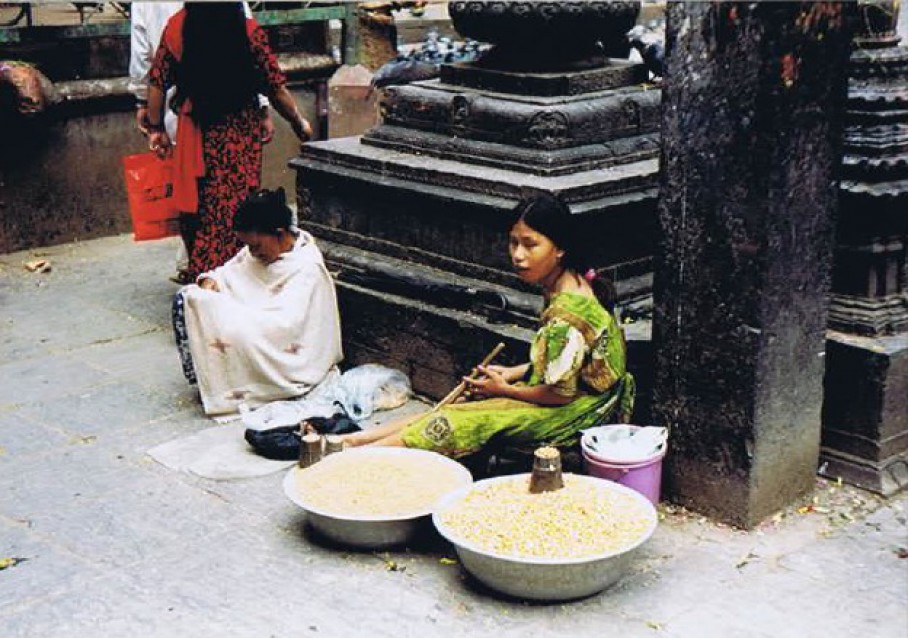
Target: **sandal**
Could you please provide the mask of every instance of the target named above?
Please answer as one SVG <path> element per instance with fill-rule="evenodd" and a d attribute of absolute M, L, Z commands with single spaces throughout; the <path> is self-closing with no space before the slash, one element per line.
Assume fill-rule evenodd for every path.
<path fill-rule="evenodd" d="M 176 275 L 169 277 L 170 281 L 180 285 L 186 285 L 194 283 L 194 279 L 190 275 L 188 271 L 184 270 L 179 270 Z"/>

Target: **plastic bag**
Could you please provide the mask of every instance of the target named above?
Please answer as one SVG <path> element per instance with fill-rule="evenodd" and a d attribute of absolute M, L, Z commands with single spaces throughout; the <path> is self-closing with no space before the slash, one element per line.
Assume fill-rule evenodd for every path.
<path fill-rule="evenodd" d="M 366 364 L 347 371 L 341 375 L 336 370 L 329 373 L 323 381 L 306 396 L 296 400 L 271 402 L 252 410 L 243 403 L 239 409 L 242 420 L 246 427 L 253 430 L 263 430 L 297 424 L 303 419 L 318 418 L 328 419 L 343 411 L 354 422 L 370 417 L 374 411 L 392 409 L 400 406 L 408 401 L 412 393 L 411 385 L 407 376 L 400 371 L 375 364 Z"/>
<path fill-rule="evenodd" d="M 179 235 L 178 212 L 173 201 L 173 177 L 174 165 L 172 159 L 161 159 L 151 152 L 147 152 L 123 157 L 124 174 L 129 207 L 135 241 L 154 240 Z"/>
<path fill-rule="evenodd" d="M 297 425 L 306 416 L 305 411 L 306 405 L 299 401 L 276 401 L 264 405 L 254 410 L 250 410 L 244 405 L 240 405 L 240 413 L 242 421 L 249 429 L 258 430 L 266 430 L 280 427 Z"/>
<path fill-rule="evenodd" d="M 344 372 L 341 377 L 337 394 L 337 398 L 349 416 L 356 421 L 370 417 L 374 411 L 392 409 L 400 406 L 407 402 L 412 394 L 412 390 L 409 378 L 401 371 L 375 364 L 365 364 Z"/>

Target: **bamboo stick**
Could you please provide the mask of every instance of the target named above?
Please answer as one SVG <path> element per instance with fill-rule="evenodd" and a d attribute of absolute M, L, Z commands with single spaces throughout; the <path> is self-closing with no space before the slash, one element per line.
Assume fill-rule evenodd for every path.
<path fill-rule="evenodd" d="M 456 400 L 466 389 L 466 382 L 462 381 L 456 387 L 443 398 L 432 408 L 432 412 L 436 411 L 440 408 Z M 505 347 L 505 343 L 498 343 L 493 349 L 482 361 L 478 366 L 471 371 L 469 378 L 474 379 L 478 377 L 479 373 L 478 367 L 488 365 Z"/>

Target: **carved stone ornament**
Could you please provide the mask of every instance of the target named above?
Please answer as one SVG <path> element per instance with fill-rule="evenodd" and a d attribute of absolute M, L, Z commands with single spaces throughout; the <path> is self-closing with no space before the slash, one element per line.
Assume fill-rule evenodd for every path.
<path fill-rule="evenodd" d="M 640 6 L 640 2 L 621 2 L 570 0 L 558 2 L 519 2 L 469 0 L 448 2 L 448 10 L 455 28 L 460 35 L 496 45 L 477 63 L 488 68 L 518 71 L 540 71 L 577 70 L 602 66 L 609 57 L 626 57 L 627 45 L 625 33 L 634 26 Z"/>
<path fill-rule="evenodd" d="M 569 126 L 567 117 L 563 113 L 555 111 L 556 112 L 541 112 L 533 116 L 527 128 L 527 141 L 533 145 L 543 148 L 557 148 L 566 145 L 569 137 Z"/>
<path fill-rule="evenodd" d="M 471 110 L 470 100 L 465 95 L 457 95 L 452 100 L 450 106 L 450 117 L 451 125 L 457 127 L 462 127 L 469 121 Z"/>
<path fill-rule="evenodd" d="M 298 219 L 302 220 L 311 218 L 312 214 L 312 192 L 307 188 L 298 188 L 297 191 L 298 199 L 297 203 L 298 207 Z"/>

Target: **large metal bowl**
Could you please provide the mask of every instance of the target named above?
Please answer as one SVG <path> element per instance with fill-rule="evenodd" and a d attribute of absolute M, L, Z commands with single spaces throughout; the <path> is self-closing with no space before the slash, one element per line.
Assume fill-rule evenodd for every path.
<path fill-rule="evenodd" d="M 639 493 L 616 483 L 593 477 L 579 476 L 574 478 L 584 481 L 593 481 L 603 488 L 628 494 L 641 503 L 649 518 L 647 528 L 637 541 L 620 551 L 604 553 L 582 558 L 525 558 L 488 551 L 459 536 L 441 521 L 441 517 L 447 510 L 455 506 L 472 491 L 499 481 L 527 480 L 528 473 L 482 480 L 451 493 L 441 500 L 433 515 L 433 522 L 440 534 L 453 544 L 464 568 L 481 582 L 495 590 L 517 598 L 545 601 L 567 600 L 585 597 L 600 592 L 616 582 L 625 574 L 637 551 L 651 536 L 657 527 L 657 514 L 653 505 Z"/>
<path fill-rule="evenodd" d="M 353 516 L 334 512 L 314 506 L 300 490 L 298 484 L 300 473 L 307 471 L 295 466 L 287 472 L 283 482 L 284 492 L 290 500 L 304 510 L 309 524 L 326 538 L 345 545 L 365 549 L 374 549 L 403 544 L 410 540 L 419 530 L 422 523 L 427 523 L 435 503 L 428 504 L 423 508 L 392 516 Z M 407 456 L 421 457 L 439 465 L 451 467 L 461 477 L 463 486 L 473 482 L 469 471 L 457 462 L 434 452 L 403 448 L 356 448 L 325 457 L 319 464 L 341 463 L 366 456 L 386 456 L 396 458 Z M 388 490 L 394 491 L 394 485 L 387 485 Z"/>

